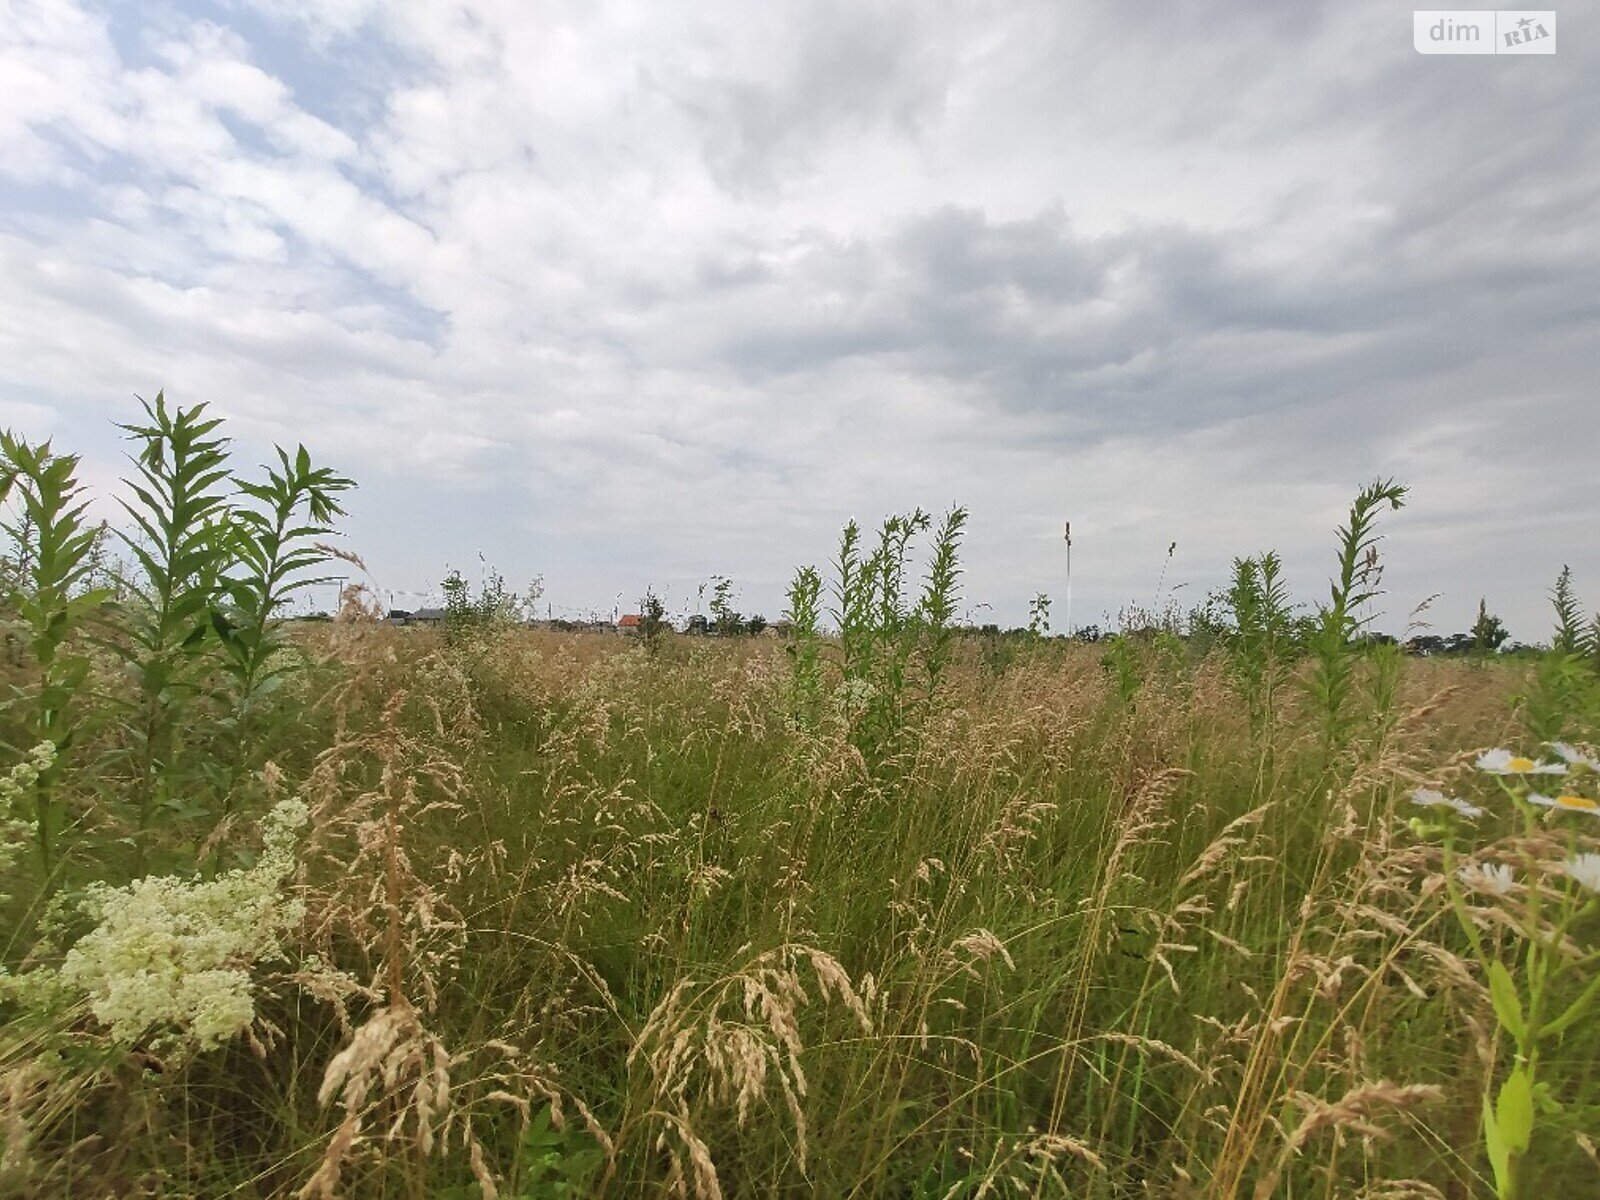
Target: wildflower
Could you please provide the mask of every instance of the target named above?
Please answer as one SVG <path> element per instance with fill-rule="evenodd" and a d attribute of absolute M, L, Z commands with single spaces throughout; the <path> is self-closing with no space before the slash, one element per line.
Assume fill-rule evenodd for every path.
<path fill-rule="evenodd" d="M 1410 799 L 1413 804 L 1423 807 L 1447 807 L 1468 819 L 1474 819 L 1484 814 L 1484 809 L 1455 797 L 1449 797 L 1434 789 L 1418 788 L 1412 792 Z"/>
<path fill-rule="evenodd" d="M 1527 798 L 1531 803 L 1546 807 L 1586 812 L 1600 816 L 1600 803 L 1588 797 L 1572 794 L 1561 794 L 1554 797 L 1548 797 L 1538 793 L 1530 792 Z"/>
<path fill-rule="evenodd" d="M 68 951 L 59 973 L 62 982 L 87 997 L 91 1011 L 118 1042 L 131 1045 L 149 1034 L 175 1028 L 198 1050 L 210 1049 L 244 1030 L 254 1018 L 254 989 L 248 967 L 282 954 L 281 936 L 303 917 L 303 904 L 284 895 L 284 885 L 294 871 L 297 831 L 307 822 L 307 806 L 297 799 L 278 802 L 264 820 L 264 853 L 252 869 L 231 871 L 211 881 L 189 882 L 173 877 L 148 876 L 119 889 L 95 884 L 85 904 L 99 924 Z"/>
<path fill-rule="evenodd" d="M 1479 770 L 1498 775 L 1565 774 L 1568 768 L 1560 763 L 1537 763 L 1532 759 L 1513 755 L 1509 750 L 1499 748 L 1484 752 L 1475 763 Z"/>
<path fill-rule="evenodd" d="M 55 744 L 48 739 L 39 743 L 4 775 L 0 775 L 0 810 L 19 805 L 41 777 L 54 763 L 57 752 Z"/>
<path fill-rule="evenodd" d="M 1469 890 L 1486 892 L 1498 896 L 1509 895 L 1517 886 L 1511 868 L 1503 864 L 1470 864 L 1458 870 L 1458 878 Z"/>
<path fill-rule="evenodd" d="M 1600 761 L 1591 756 L 1564 742 L 1555 741 L 1548 743 L 1551 750 L 1567 764 L 1571 767 L 1585 769 L 1592 772 L 1600 773 Z"/>
<path fill-rule="evenodd" d="M 1565 874 L 1592 892 L 1600 893 L 1600 854 L 1592 853 L 1582 853 L 1568 859 L 1562 868 Z"/>

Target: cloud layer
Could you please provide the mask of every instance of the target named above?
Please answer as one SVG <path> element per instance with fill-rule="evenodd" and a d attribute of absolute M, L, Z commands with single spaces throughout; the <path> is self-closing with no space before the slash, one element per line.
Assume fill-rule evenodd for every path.
<path fill-rule="evenodd" d="M 1341 509 L 1362 481 L 1392 473 L 1414 486 L 1413 504 L 1389 522 L 1388 627 L 1434 591 L 1440 627 L 1464 626 L 1483 594 L 1523 638 L 1544 635 L 1543 593 L 1564 561 L 1600 599 L 1596 492 L 1582 485 L 1600 424 L 1594 389 L 1600 314 L 1600 65 L 1574 11 L 1554 58 L 1422 57 L 1411 51 L 1409 14 L 1374 3 L 1230 6 L 967 3 L 725 5 L 283 2 L 109 6 L 0 0 L 0 420 L 83 448 L 100 477 L 116 473 L 114 431 L 133 391 L 215 403 L 250 452 L 300 439 L 364 484 L 349 530 L 384 591 L 419 592 L 484 554 L 514 580 L 543 571 L 555 605 L 610 610 L 654 583 L 683 604 L 714 570 L 740 581 L 745 608 L 775 614 L 791 567 L 825 558 L 844 519 L 960 502 L 971 506 L 968 598 L 1015 624 L 1035 591 L 1065 595 L 1061 521 L 1073 520 L 1076 622 L 1153 598 L 1168 542 L 1180 547 L 1166 581 L 1197 601 L 1237 553 L 1279 547 L 1303 595 L 1319 593 Z"/>

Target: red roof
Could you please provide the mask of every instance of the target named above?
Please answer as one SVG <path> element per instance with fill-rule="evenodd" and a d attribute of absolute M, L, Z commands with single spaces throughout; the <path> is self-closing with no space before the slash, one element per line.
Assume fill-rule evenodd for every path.
<path fill-rule="evenodd" d="M 619 628 L 628 628 L 639 627 L 642 623 L 641 615 L 631 614 L 621 616 L 617 623 Z"/>

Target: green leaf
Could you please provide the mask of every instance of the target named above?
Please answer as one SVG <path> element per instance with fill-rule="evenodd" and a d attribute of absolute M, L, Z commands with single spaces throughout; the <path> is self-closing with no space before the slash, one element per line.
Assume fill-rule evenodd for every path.
<path fill-rule="evenodd" d="M 1533 1083 L 1525 1068 L 1517 1066 L 1501 1085 L 1496 1105 L 1495 1119 L 1498 1133 L 1510 1155 L 1517 1155 L 1526 1151 L 1530 1145 L 1534 1122 Z"/>
<path fill-rule="evenodd" d="M 1553 1036 L 1562 1032 L 1588 1011 L 1590 1006 L 1600 992 L 1600 976 L 1596 976 L 1562 1014 L 1553 1020 L 1542 1024 L 1539 1031 L 1541 1036 Z"/>
<path fill-rule="evenodd" d="M 1488 975 L 1491 998 L 1495 1012 L 1501 1024 L 1520 1044 L 1526 1039 L 1527 1028 L 1520 1000 L 1514 983 L 1506 967 L 1499 960 L 1489 964 Z"/>
<path fill-rule="evenodd" d="M 1495 1178 L 1498 1194 L 1505 1195 L 1511 1184 L 1510 1154 L 1497 1123 L 1494 1108 L 1486 1091 L 1483 1098 L 1483 1118 L 1485 1146 Z"/>

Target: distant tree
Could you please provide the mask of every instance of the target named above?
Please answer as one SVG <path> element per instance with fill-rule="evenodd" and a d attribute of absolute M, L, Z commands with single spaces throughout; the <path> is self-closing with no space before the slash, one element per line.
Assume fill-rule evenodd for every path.
<path fill-rule="evenodd" d="M 709 621 L 705 615 L 697 613 L 689 617 L 686 624 L 685 632 L 689 634 L 703 636 L 709 633 Z"/>
<path fill-rule="evenodd" d="M 1486 606 L 1486 598 L 1481 599 L 1477 618 L 1471 630 L 1472 648 L 1479 653 L 1496 653 L 1509 637 L 1509 631 L 1498 617 L 1488 613 Z"/>
<path fill-rule="evenodd" d="M 767 628 L 768 622 L 762 614 L 754 614 L 744 622 L 744 631 L 752 635 L 759 635 Z"/>
<path fill-rule="evenodd" d="M 735 636 L 743 632 L 743 616 L 732 607 L 733 593 L 733 583 L 727 576 L 713 576 L 713 593 L 709 606 L 712 617 L 712 629 L 718 637 Z"/>
<path fill-rule="evenodd" d="M 458 636 L 467 628 L 476 623 L 477 613 L 471 599 L 469 585 L 459 570 L 451 569 L 442 584 L 446 617 L 445 623 L 447 634 L 453 637 Z"/>
<path fill-rule="evenodd" d="M 1408 652 L 1416 655 L 1425 656 L 1443 653 L 1447 648 L 1446 640 L 1440 636 L 1431 634 L 1414 636 L 1405 643 L 1405 647 Z"/>
<path fill-rule="evenodd" d="M 640 631 L 647 652 L 653 655 L 658 652 L 665 631 L 668 627 L 665 606 L 661 598 L 654 593 L 653 588 L 647 588 L 646 592 L 639 602 L 640 612 Z"/>

